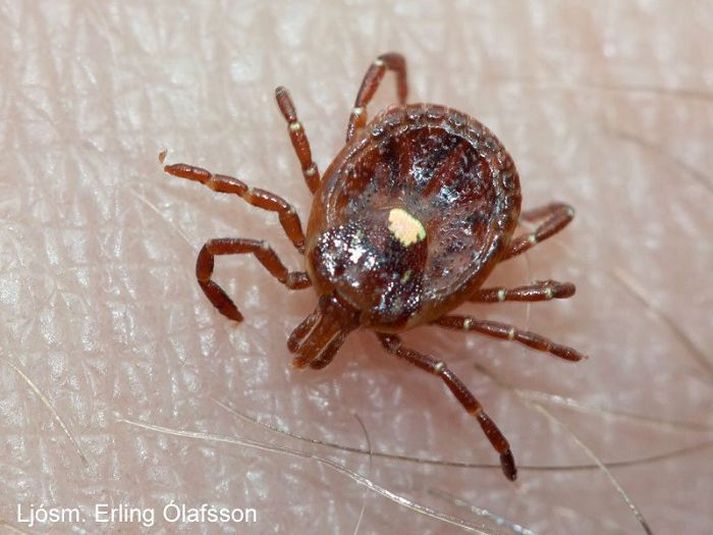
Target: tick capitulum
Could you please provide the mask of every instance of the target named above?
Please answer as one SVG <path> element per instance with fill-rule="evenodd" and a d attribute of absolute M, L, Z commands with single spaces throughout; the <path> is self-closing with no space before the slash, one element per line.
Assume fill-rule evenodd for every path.
<path fill-rule="evenodd" d="M 276 212 L 284 231 L 305 260 L 305 271 L 289 271 L 266 242 L 242 238 L 209 239 L 198 255 L 195 275 L 206 296 L 222 314 L 238 322 L 244 318 L 234 303 L 212 279 L 214 256 L 251 253 L 279 281 L 292 290 L 313 287 L 319 296 L 317 309 L 295 328 L 287 342 L 295 367 L 319 369 L 330 363 L 350 332 L 360 327 L 372 330 L 386 351 L 442 379 L 465 409 L 474 416 L 498 454 L 505 476 L 514 481 L 517 471 L 509 443 L 470 391 L 443 361 L 405 347 L 397 333 L 422 325 L 434 325 L 461 331 L 472 331 L 522 344 L 573 362 L 584 358 L 578 351 L 506 324 L 450 313 L 464 302 L 542 301 L 573 296 L 574 284 L 547 280 L 511 289 L 481 287 L 498 263 L 521 254 L 564 228 L 573 219 L 573 208 L 558 202 L 520 213 L 521 196 L 518 174 L 511 158 L 498 139 L 478 121 L 453 109 L 433 104 L 405 104 L 408 91 L 405 60 L 400 54 L 386 53 L 367 69 L 349 119 L 346 144 L 321 177 L 312 157 L 309 142 L 286 88 L 276 89 L 276 101 L 284 118 L 308 188 L 315 195 L 305 236 L 295 209 L 278 195 L 249 186 L 237 179 L 185 164 L 166 165 L 165 171 L 171 175 L 200 182 L 217 192 L 235 194 L 256 207 Z M 367 107 L 387 70 L 395 73 L 399 103 L 367 121 Z M 519 220 L 538 224 L 533 232 L 514 235 Z"/>

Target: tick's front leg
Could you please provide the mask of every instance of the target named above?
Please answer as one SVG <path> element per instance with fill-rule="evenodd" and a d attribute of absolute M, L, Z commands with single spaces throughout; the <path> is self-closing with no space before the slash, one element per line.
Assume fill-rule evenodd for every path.
<path fill-rule="evenodd" d="M 413 364 L 421 369 L 441 378 L 469 414 L 476 418 L 481 428 L 493 447 L 498 451 L 503 472 L 508 479 L 514 481 L 518 475 L 514 460 L 508 441 L 496 425 L 485 412 L 478 401 L 459 378 L 450 370 L 444 362 L 403 346 L 399 337 L 395 335 L 377 333 L 377 337 L 388 352 Z"/>
<path fill-rule="evenodd" d="M 214 306 L 225 316 L 235 321 L 242 321 L 243 317 L 232 300 L 219 285 L 212 280 L 214 265 L 214 256 L 221 255 L 253 254 L 262 265 L 278 280 L 287 287 L 291 289 L 303 289 L 311 286 L 311 282 L 306 272 L 289 272 L 272 248 L 265 241 L 237 238 L 212 239 L 205 243 L 198 256 L 196 264 L 196 276 L 201 287 L 205 294 Z"/>

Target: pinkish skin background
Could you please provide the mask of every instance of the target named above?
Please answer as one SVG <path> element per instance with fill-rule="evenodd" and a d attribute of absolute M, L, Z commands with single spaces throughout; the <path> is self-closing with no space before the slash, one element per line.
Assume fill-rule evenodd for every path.
<path fill-rule="evenodd" d="M 162 173 L 156 155 L 167 147 L 169 162 L 186 161 L 231 174 L 291 199 L 305 219 L 311 203 L 272 93 L 279 83 L 290 89 L 322 170 L 341 146 L 351 105 L 365 68 L 381 51 L 402 50 L 410 63 L 411 100 L 445 103 L 479 118 L 499 135 L 519 166 L 526 208 L 559 198 L 577 207 L 576 221 L 561 235 L 497 271 L 496 281 L 510 286 L 548 277 L 577 282 L 576 298 L 552 303 L 471 307 L 472 313 L 530 328 L 591 354 L 589 361 L 574 365 L 504 342 L 425 328 L 406 335 L 409 344 L 446 359 L 478 396 L 510 439 L 520 465 L 566 465 L 592 462 L 568 433 L 473 366 L 477 364 L 518 388 L 570 397 L 584 404 L 667 422 L 673 425 L 576 412 L 549 402 L 543 404 L 605 462 L 641 459 L 712 441 L 713 371 L 711 311 L 713 164 L 713 8 L 709 2 L 598 2 L 597 4 L 506 2 L 349 2 L 182 2 L 4 2 L 0 10 L 0 162 L 0 317 L 0 517 L 7 532 L 139 533 L 138 525 L 95 525 L 91 516 L 95 502 L 160 508 L 167 502 L 258 508 L 258 525 L 157 525 L 151 533 L 353 533 L 363 501 L 366 507 L 359 533 L 458 533 L 462 531 L 398 506 L 317 463 L 232 445 L 172 436 L 122 423 L 119 418 L 205 433 L 245 437 L 326 455 L 400 495 L 479 526 L 479 517 L 433 494 L 442 491 L 540 533 L 641 533 L 641 527 L 601 470 L 520 471 L 518 484 L 509 484 L 498 470 L 437 467 L 373 458 L 313 446 L 263 430 L 226 412 L 214 400 L 309 437 L 364 448 L 365 437 L 352 412 L 362 417 L 374 450 L 478 463 L 498 461 L 478 429 L 438 380 L 385 355 L 369 333 L 352 334 L 335 363 L 320 373 L 291 371 L 285 342 L 289 332 L 316 304 L 312 290 L 288 293 L 249 258 L 220 259 L 217 274 L 248 318 L 239 327 L 220 316 L 202 295 L 193 277 L 195 254 L 208 237 L 237 236 L 268 239 L 293 269 L 301 264 L 272 215 Z M 704 448 L 612 470 L 656 533 L 709 533 L 713 517 L 713 450 Z M 16 503 L 84 508 L 87 523 L 27 529 L 15 520 Z M 393 81 L 389 77 L 370 113 L 394 99 Z M 86 457 L 85 464 L 37 390 L 62 419 Z M 489 523 L 484 532 L 510 533 Z"/>

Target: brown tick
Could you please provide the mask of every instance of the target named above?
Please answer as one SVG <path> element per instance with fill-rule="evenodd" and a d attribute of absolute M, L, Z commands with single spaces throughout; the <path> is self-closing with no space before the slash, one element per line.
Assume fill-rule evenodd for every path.
<path fill-rule="evenodd" d="M 265 190 L 249 187 L 238 179 L 184 164 L 167 165 L 166 173 L 202 183 L 216 192 L 235 194 L 256 207 L 276 212 L 284 231 L 305 260 L 305 271 L 289 272 L 267 242 L 242 238 L 209 239 L 197 257 L 196 273 L 198 282 L 211 303 L 224 315 L 238 322 L 244 318 L 232 300 L 212 279 L 215 255 L 252 254 L 273 276 L 290 289 L 314 288 L 319 297 L 317 308 L 293 330 L 287 342 L 295 367 L 319 369 L 329 364 L 350 332 L 358 328 L 372 329 L 385 350 L 442 379 L 468 413 L 474 416 L 499 456 L 504 475 L 514 481 L 518 472 L 507 440 L 462 381 L 442 361 L 405 347 L 397 333 L 427 324 L 515 341 L 570 361 L 584 358 L 575 350 L 510 325 L 449 313 L 464 302 L 542 301 L 573 296 L 575 285 L 548 280 L 514 288 L 480 287 L 498 263 L 521 254 L 561 230 L 573 219 L 574 210 L 566 204 L 554 203 L 520 213 L 521 197 L 518 173 L 508 152 L 488 129 L 468 115 L 436 104 L 405 104 L 408 90 L 405 59 L 398 53 L 383 54 L 367 69 L 348 122 L 346 144 L 322 176 L 312 158 L 309 142 L 286 88 L 276 89 L 277 104 L 288 125 L 288 131 L 307 184 L 314 198 L 305 237 L 299 217 L 290 203 Z M 366 108 L 387 71 L 395 72 L 399 102 L 367 122 Z M 540 222 L 533 232 L 514 236 L 519 221 Z"/>

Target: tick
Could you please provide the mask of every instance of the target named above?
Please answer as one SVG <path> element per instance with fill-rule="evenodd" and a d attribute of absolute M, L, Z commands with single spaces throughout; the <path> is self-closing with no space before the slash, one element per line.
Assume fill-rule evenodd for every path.
<path fill-rule="evenodd" d="M 348 122 L 346 144 L 322 175 L 313 160 L 307 136 L 286 88 L 276 88 L 276 99 L 308 187 L 314 197 L 305 235 L 299 216 L 291 204 L 271 192 L 247 186 L 243 181 L 187 164 L 166 165 L 167 174 L 201 183 L 216 192 L 235 194 L 253 206 L 276 212 L 284 232 L 304 259 L 304 271 L 289 271 L 267 242 L 243 238 L 210 239 L 197 254 L 196 277 L 207 298 L 224 316 L 239 322 L 244 318 L 227 293 L 211 279 L 216 255 L 251 254 L 288 289 L 314 288 L 318 296 L 317 308 L 293 330 L 287 341 L 296 368 L 322 369 L 332 361 L 348 334 L 359 328 L 372 330 L 386 351 L 442 379 L 463 407 L 474 417 L 498 454 L 506 478 L 516 480 L 517 471 L 508 441 L 470 391 L 444 361 L 403 346 L 399 333 L 425 325 L 478 333 L 523 344 L 572 362 L 584 358 L 578 351 L 504 323 L 450 313 L 465 302 L 543 301 L 573 296 L 575 285 L 546 279 L 515 288 L 483 287 L 485 280 L 499 263 L 519 255 L 563 229 L 572 219 L 575 211 L 566 204 L 556 202 L 521 213 L 520 180 L 512 159 L 498 139 L 478 121 L 461 112 L 437 104 L 406 104 L 408 85 L 405 59 L 397 52 L 379 56 L 365 74 Z M 399 105 L 391 106 L 368 121 L 367 107 L 387 71 L 395 73 Z M 532 232 L 515 234 L 520 221 L 537 223 Z"/>

